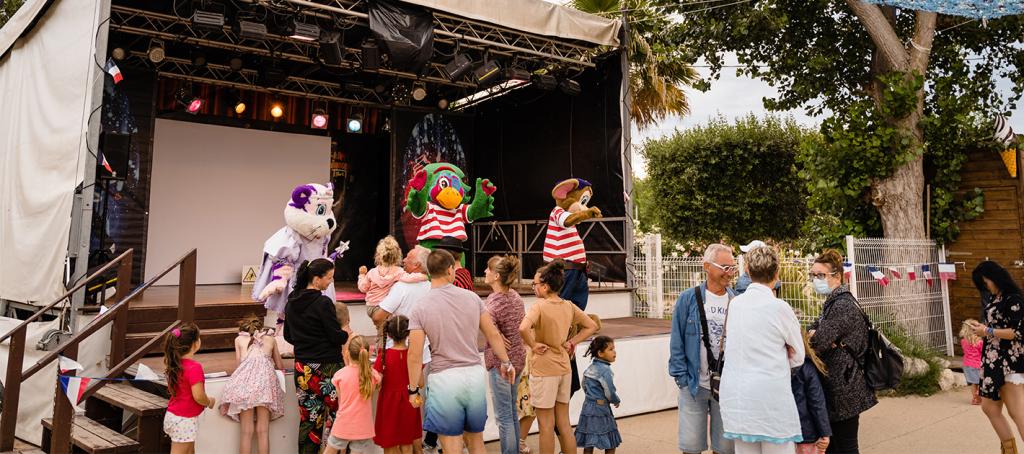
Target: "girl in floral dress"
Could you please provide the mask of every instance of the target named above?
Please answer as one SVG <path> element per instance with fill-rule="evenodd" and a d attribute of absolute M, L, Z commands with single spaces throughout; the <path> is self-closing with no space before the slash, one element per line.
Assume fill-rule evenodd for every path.
<path fill-rule="evenodd" d="M 241 423 L 240 453 L 250 454 L 253 435 L 258 433 L 257 445 L 259 454 L 269 454 L 269 421 L 283 415 L 283 397 L 284 391 L 279 380 L 277 370 L 283 370 L 283 363 L 275 339 L 264 332 L 263 321 L 253 315 L 240 321 L 240 330 L 235 342 L 235 349 L 237 366 L 222 394 L 220 408 L 221 413 Z"/>

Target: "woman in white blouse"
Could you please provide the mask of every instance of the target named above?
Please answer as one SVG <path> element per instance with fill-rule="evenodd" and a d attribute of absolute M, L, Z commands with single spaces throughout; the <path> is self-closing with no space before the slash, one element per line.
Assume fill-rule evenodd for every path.
<path fill-rule="evenodd" d="M 746 292 L 731 301 L 728 308 L 724 337 L 725 359 L 720 388 L 720 404 L 725 438 L 735 440 L 735 454 L 795 453 L 795 443 L 801 441 L 801 426 L 791 387 L 791 368 L 800 366 L 804 361 L 804 345 L 799 323 L 791 307 L 772 293 L 771 286 L 778 279 L 779 257 L 770 247 L 759 247 L 747 253 L 745 257 L 747 272 L 752 281 Z"/>

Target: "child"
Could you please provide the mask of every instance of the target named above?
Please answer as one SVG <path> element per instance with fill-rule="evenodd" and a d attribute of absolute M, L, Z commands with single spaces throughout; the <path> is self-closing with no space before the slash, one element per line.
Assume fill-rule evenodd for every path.
<path fill-rule="evenodd" d="M 239 448 L 241 454 L 251 454 L 252 436 L 258 434 L 257 445 L 259 454 L 269 454 L 269 424 L 271 419 L 276 419 L 284 414 L 283 401 L 284 391 L 281 387 L 276 370 L 285 369 L 274 337 L 265 332 L 262 319 L 250 315 L 239 323 L 240 331 L 235 340 L 236 368 L 222 394 L 220 409 L 221 413 L 241 423 L 241 440 Z"/>
<path fill-rule="evenodd" d="M 405 273 L 400 264 L 402 253 L 400 247 L 395 238 L 389 235 L 378 242 L 374 258 L 375 268 L 368 271 L 364 265 L 359 268 L 358 290 L 366 294 L 365 300 L 368 310 L 368 315 L 372 316 L 380 302 L 386 297 L 392 287 Z"/>
<path fill-rule="evenodd" d="M 194 323 L 188 322 L 166 334 L 164 342 L 164 361 L 168 388 L 170 397 L 163 424 L 164 432 L 171 438 L 171 454 L 190 454 L 195 452 L 194 444 L 197 434 L 198 417 L 206 407 L 213 409 L 216 399 L 207 396 L 204 385 L 205 379 L 202 366 L 192 359 L 201 346 L 200 331 Z"/>
<path fill-rule="evenodd" d="M 792 390 L 797 407 L 801 423 L 802 438 L 803 442 L 796 445 L 796 454 L 824 454 L 829 444 L 829 439 L 831 431 L 824 393 L 818 374 L 827 374 L 826 368 L 809 343 L 810 336 L 805 330 L 804 335 L 805 360 L 802 366 L 793 370 L 792 379 Z"/>
<path fill-rule="evenodd" d="M 972 405 L 981 405 L 981 400 L 979 394 L 980 374 L 982 347 L 982 339 L 976 335 L 972 327 L 978 321 L 973 319 L 968 319 L 963 322 L 960 334 L 963 353 L 963 371 L 967 382 L 972 388 Z"/>
<path fill-rule="evenodd" d="M 414 445 L 418 444 L 422 432 L 420 411 L 410 405 L 408 390 L 407 352 L 408 318 L 402 315 L 394 315 L 384 322 L 384 331 L 393 344 L 377 357 L 374 366 L 375 370 L 383 375 L 380 394 L 377 401 L 374 443 L 384 448 L 384 454 L 412 454 Z"/>
<path fill-rule="evenodd" d="M 584 372 L 583 388 L 586 397 L 575 433 L 577 445 L 584 448 L 584 454 L 592 454 L 595 448 L 601 449 L 606 453 L 613 454 L 622 441 L 610 405 L 619 406 L 620 402 L 613 381 L 613 373 L 609 365 L 616 360 L 615 343 L 610 337 L 601 335 L 594 338 L 585 354 L 593 358 L 593 362 Z"/>
<path fill-rule="evenodd" d="M 374 424 L 371 405 L 372 394 L 380 381 L 380 375 L 371 368 L 369 361 L 369 345 L 363 337 L 357 335 L 350 339 L 343 353 L 346 365 L 334 375 L 331 381 L 336 390 L 338 400 L 337 423 L 332 426 L 324 454 L 333 454 L 344 453 L 347 447 L 352 454 L 367 453 L 373 451 Z"/>
<path fill-rule="evenodd" d="M 350 339 L 354 333 L 350 325 L 351 320 L 349 310 L 347 304 L 342 302 L 335 302 L 334 304 L 336 312 L 336 317 L 342 330 L 348 333 Z"/>

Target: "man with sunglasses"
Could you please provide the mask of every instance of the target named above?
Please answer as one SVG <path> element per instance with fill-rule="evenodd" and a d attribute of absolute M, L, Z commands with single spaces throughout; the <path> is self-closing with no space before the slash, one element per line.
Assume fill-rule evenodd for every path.
<path fill-rule="evenodd" d="M 729 300 L 735 295 L 729 286 L 738 269 L 732 248 L 723 244 L 716 243 L 708 246 L 704 252 L 703 265 L 707 278 L 705 282 L 696 287 L 685 290 L 676 301 L 673 314 L 670 346 L 669 373 L 679 387 L 679 448 L 684 454 L 701 453 L 707 449 L 708 422 L 710 418 L 711 448 L 717 454 L 734 454 L 733 441 L 723 438 L 723 426 L 718 402 L 711 397 L 710 367 L 719 356 L 721 342 Z"/>

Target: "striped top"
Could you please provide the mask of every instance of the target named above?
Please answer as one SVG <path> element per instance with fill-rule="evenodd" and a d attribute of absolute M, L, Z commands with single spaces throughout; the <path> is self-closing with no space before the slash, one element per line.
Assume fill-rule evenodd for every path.
<path fill-rule="evenodd" d="M 468 238 L 465 227 L 465 223 L 469 222 L 467 215 L 468 205 L 464 204 L 453 210 L 449 210 L 432 203 L 428 203 L 428 207 L 422 218 L 417 241 L 429 239 L 440 239 L 446 236 L 450 236 L 464 242 Z"/>
<path fill-rule="evenodd" d="M 565 227 L 564 222 L 571 214 L 560 207 L 556 206 L 550 214 L 544 246 L 543 255 L 544 261 L 548 262 L 558 258 L 568 261 L 579 263 L 586 263 L 586 254 L 583 242 L 575 227 Z"/>

